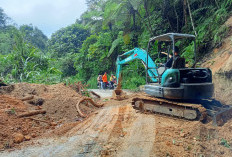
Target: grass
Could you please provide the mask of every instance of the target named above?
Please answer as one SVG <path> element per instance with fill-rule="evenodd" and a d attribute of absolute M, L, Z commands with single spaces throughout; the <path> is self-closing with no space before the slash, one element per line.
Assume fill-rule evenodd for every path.
<path fill-rule="evenodd" d="M 6 111 L 7 114 L 12 115 L 16 115 L 16 113 L 15 108 L 11 108 L 11 109 Z"/>
<path fill-rule="evenodd" d="M 223 138 L 222 138 L 220 142 L 220 145 L 222 145 L 228 148 L 230 148 L 230 143 L 229 145 L 228 141 Z"/>

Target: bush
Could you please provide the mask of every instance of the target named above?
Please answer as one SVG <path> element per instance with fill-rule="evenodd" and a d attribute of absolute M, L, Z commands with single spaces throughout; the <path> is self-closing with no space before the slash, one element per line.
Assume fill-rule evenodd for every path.
<path fill-rule="evenodd" d="M 94 76 L 96 77 L 91 77 L 87 82 L 88 88 L 91 89 L 97 89 L 98 88 L 97 85 L 97 77 L 99 76 Z"/>

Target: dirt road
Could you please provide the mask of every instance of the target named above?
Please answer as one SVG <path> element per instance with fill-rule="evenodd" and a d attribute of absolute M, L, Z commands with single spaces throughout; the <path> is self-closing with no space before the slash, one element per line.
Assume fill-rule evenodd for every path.
<path fill-rule="evenodd" d="M 152 150 L 155 137 L 155 118 L 151 115 L 146 115 L 135 112 L 130 105 L 126 105 L 118 106 L 108 106 L 101 110 L 96 114 L 91 116 L 85 121 L 71 130 L 67 135 L 67 136 L 60 139 L 47 139 L 39 140 L 39 142 L 44 144 L 41 146 L 33 146 L 12 152 L 9 153 L 7 152 L 0 154 L 0 156 L 10 156 L 14 157 L 29 156 L 98 156 L 102 155 L 119 156 L 152 156 Z"/>
<path fill-rule="evenodd" d="M 147 114 L 138 112 L 132 108 L 128 100 L 119 101 L 107 99 L 105 106 L 94 113 L 89 117 L 75 126 L 63 136 L 59 137 L 53 137 L 43 136 L 46 138 L 26 142 L 25 146 L 18 150 L 10 151 L 5 151 L 0 154 L 1 157 L 28 157 L 26 156 L 35 157 L 61 157 L 66 156 L 70 157 L 101 156 L 136 156 L 140 157 L 155 156 L 159 157 L 163 156 L 178 157 L 182 156 L 186 157 L 193 156 L 230 156 L 231 148 L 226 146 L 227 143 L 229 146 L 232 141 L 232 135 L 228 134 L 232 131 L 232 121 L 230 121 L 224 126 L 220 128 L 216 128 L 209 124 L 203 124 L 198 121 L 189 121 L 185 120 L 161 115 Z M 224 143 L 220 142 L 224 139 Z"/>

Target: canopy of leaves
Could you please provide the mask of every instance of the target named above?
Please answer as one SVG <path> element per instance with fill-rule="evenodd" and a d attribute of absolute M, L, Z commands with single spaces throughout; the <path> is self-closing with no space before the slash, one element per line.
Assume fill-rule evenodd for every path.
<path fill-rule="evenodd" d="M 219 46 L 229 29 L 222 26 L 232 12 L 232 0 L 169 0 L 86 0 L 88 8 L 74 24 L 63 28 L 52 34 L 51 39 L 49 39 L 37 28 L 30 25 L 23 25 L 18 28 L 7 24 L 8 17 L 0 7 L 0 74 L 6 79 L 13 81 L 43 82 L 50 83 L 58 82 L 63 80 L 79 80 L 91 83 L 93 88 L 97 74 L 110 73 L 115 73 L 115 63 L 117 56 L 136 47 L 146 48 L 150 37 L 170 32 L 197 34 L 197 45 L 198 58 L 200 58 L 213 48 Z M 124 88 L 134 88 L 145 83 L 145 75 L 143 66 L 139 61 L 135 61 L 123 68 L 124 77 L 126 81 L 123 85 Z M 182 53 L 189 65 L 193 64 L 193 43 L 185 41 L 178 44 Z M 155 61 L 158 55 L 156 49 L 152 47 L 150 54 Z"/>
<path fill-rule="evenodd" d="M 52 34 L 51 39 L 48 41 L 49 45 L 49 49 L 51 52 L 53 54 L 58 57 L 61 57 L 68 53 L 79 53 L 79 49 L 80 50 L 84 40 L 90 35 L 89 31 L 83 26 L 78 24 L 73 24 L 65 28 L 63 28 Z"/>
<path fill-rule="evenodd" d="M 21 25 L 19 29 L 24 35 L 25 40 L 29 43 L 30 43 L 36 47 L 42 50 L 45 50 L 47 46 L 46 43 L 47 45 L 47 40 L 48 40 L 47 36 L 43 34 L 43 32 L 36 27 L 34 27 L 31 25 Z"/>

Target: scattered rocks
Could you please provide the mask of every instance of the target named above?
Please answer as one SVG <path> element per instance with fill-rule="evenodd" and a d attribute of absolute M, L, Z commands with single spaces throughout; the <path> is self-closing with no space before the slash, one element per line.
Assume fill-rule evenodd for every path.
<path fill-rule="evenodd" d="M 13 135 L 14 137 L 14 141 L 15 143 L 19 143 L 23 142 L 24 138 L 23 134 L 19 133 L 17 133 Z"/>
<path fill-rule="evenodd" d="M 52 126 L 56 126 L 58 124 L 55 122 L 51 122 L 50 125 Z"/>
<path fill-rule="evenodd" d="M 29 141 L 31 138 L 31 136 L 27 135 L 23 137 L 26 139 L 24 140 Z"/>
<path fill-rule="evenodd" d="M 41 98 L 37 98 L 29 101 L 27 102 L 33 105 L 38 106 L 39 106 L 43 105 L 44 101 L 45 100 Z"/>
<path fill-rule="evenodd" d="M 33 138 L 35 138 L 37 135 L 34 133 L 32 133 L 31 136 Z"/>

